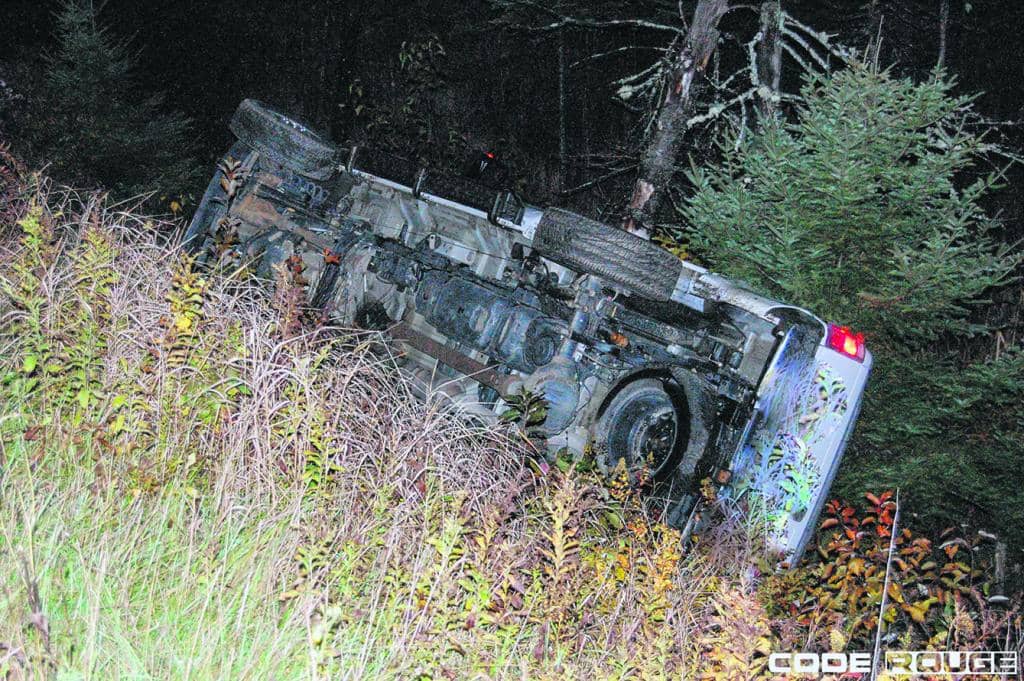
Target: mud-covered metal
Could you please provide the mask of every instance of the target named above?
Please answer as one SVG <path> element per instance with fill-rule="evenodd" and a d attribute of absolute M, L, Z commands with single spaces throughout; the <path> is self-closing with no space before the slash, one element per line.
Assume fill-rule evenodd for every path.
<path fill-rule="evenodd" d="M 232 260 L 271 280 L 273 268 L 299 257 L 311 304 L 341 325 L 379 328 L 389 332 L 403 370 L 424 397 L 458 405 L 476 417 L 499 419 L 510 395 L 528 391 L 546 398 L 546 419 L 532 430 L 553 450 L 596 451 L 598 463 L 611 469 L 620 461 L 652 474 L 667 519 L 684 524 L 702 474 L 716 470 L 734 471 L 727 495 L 758 502 L 779 552 L 792 560 L 803 550 L 841 458 L 870 368 L 870 352 L 861 364 L 825 347 L 824 324 L 810 312 L 761 297 L 632 235 L 567 211 L 526 206 L 512 193 L 494 190 L 393 156 L 358 147 L 325 146 L 324 137 L 256 102 L 246 101 L 235 118 L 240 137 L 210 185 L 185 239 L 201 257 Z M 227 179 L 224 168 L 244 167 L 244 174 Z"/>

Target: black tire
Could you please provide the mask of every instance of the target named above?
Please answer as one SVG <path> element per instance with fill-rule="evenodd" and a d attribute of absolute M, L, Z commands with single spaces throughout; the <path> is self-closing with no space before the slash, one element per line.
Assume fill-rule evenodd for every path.
<path fill-rule="evenodd" d="M 656 301 L 669 301 L 682 271 L 682 263 L 675 256 L 652 243 L 630 233 L 561 209 L 549 209 L 544 212 L 533 239 L 533 247 L 544 257 L 578 272 L 596 275 L 610 282 L 619 284 L 640 296 Z"/>
<path fill-rule="evenodd" d="M 315 180 L 326 180 L 335 172 L 338 158 L 338 148 L 324 135 L 267 105 L 252 99 L 245 99 L 237 109 L 230 124 L 230 128 L 237 138 L 276 162 L 299 174 Z"/>
<path fill-rule="evenodd" d="M 602 455 L 605 468 L 611 472 L 622 459 L 631 473 L 645 468 L 655 482 L 648 496 L 648 500 L 661 507 L 664 521 L 673 527 L 683 528 L 696 498 L 694 493 L 698 464 L 704 456 L 709 439 L 706 423 L 707 414 L 698 379 L 687 372 L 681 375 L 641 377 L 630 379 L 611 394 L 593 431 L 595 448 Z M 641 421 L 671 410 L 675 436 L 671 440 L 671 449 L 659 456 L 656 452 L 646 452 L 643 446 L 636 448 L 636 441 L 647 436 Z"/>
<path fill-rule="evenodd" d="M 628 469 L 648 468 L 654 478 L 662 480 L 673 474 L 679 463 L 689 438 L 689 417 L 684 400 L 670 394 L 662 380 L 655 378 L 644 378 L 628 383 L 614 395 L 606 407 L 598 424 L 596 444 L 604 454 L 606 468 L 613 469 L 623 458 Z"/>
<path fill-rule="evenodd" d="M 209 184 L 201 199 L 182 241 L 183 248 L 191 255 L 196 256 L 205 254 L 210 239 L 220 222 L 228 214 L 229 204 L 227 193 L 222 184 L 224 175 L 220 165 L 218 165 Z M 235 142 L 224 158 L 245 163 L 253 151 L 243 142 Z"/>

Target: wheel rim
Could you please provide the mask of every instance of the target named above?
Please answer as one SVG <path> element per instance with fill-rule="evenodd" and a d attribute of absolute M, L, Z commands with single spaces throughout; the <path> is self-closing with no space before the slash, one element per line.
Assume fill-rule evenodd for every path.
<path fill-rule="evenodd" d="M 610 465 L 617 465 L 622 458 L 630 469 L 645 467 L 655 476 L 662 474 L 669 468 L 677 453 L 681 428 L 679 411 L 672 398 L 664 389 L 659 381 L 642 381 L 624 389 L 613 401 L 605 415 L 607 456 Z"/>
<path fill-rule="evenodd" d="M 645 462 L 656 468 L 662 467 L 671 454 L 675 440 L 677 427 L 673 409 L 647 415 L 633 426 L 633 433 L 631 439 L 631 457 L 634 462 Z"/>

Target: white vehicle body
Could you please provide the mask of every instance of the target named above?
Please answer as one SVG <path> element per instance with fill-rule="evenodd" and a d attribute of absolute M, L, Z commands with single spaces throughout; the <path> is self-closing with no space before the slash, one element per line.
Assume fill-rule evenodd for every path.
<path fill-rule="evenodd" d="M 823 322 L 806 310 L 767 299 L 623 231 L 559 209 L 525 206 L 512 194 L 489 190 L 368 149 L 335 147 L 302 125 L 258 103 L 246 101 L 232 125 L 239 138 L 214 177 L 186 237 L 190 246 L 200 254 L 249 262 L 265 277 L 284 262 L 300 262 L 311 302 L 344 325 L 380 328 L 395 342 L 404 369 L 425 398 L 443 397 L 480 418 L 499 418 L 515 395 L 526 391 L 546 398 L 546 418 L 532 430 L 552 450 L 595 451 L 599 462 L 610 469 L 623 460 L 629 468 L 650 472 L 667 521 L 684 526 L 695 517 L 698 481 L 710 476 L 728 497 L 759 500 L 772 539 L 783 560 L 794 561 L 808 544 L 854 425 L 873 360 L 860 336 Z"/>

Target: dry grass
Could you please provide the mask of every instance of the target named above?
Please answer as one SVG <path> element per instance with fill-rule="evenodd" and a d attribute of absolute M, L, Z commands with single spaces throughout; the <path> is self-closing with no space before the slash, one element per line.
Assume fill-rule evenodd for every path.
<path fill-rule="evenodd" d="M 44 184 L 23 209 L 20 230 L 8 230 L 0 267 L 4 393 L 0 490 L 0 609 L 0 676 L 19 678 L 60 674 L 92 678 L 531 678 L 671 676 L 694 672 L 707 652 L 710 630 L 699 631 L 725 581 L 746 589 L 753 546 L 737 528 L 684 559 L 675 532 L 647 522 L 625 489 L 606 488 L 586 474 L 532 473 L 519 438 L 499 428 L 482 428 L 414 399 L 374 337 L 318 330 L 286 338 L 267 298 L 259 289 L 228 277 L 205 281 L 156 236 L 167 228 L 87 196 L 51 191 Z"/>
<path fill-rule="evenodd" d="M 0 678 L 140 679 L 443 678 L 765 678 L 766 655 L 785 639 L 791 647 L 803 630 L 770 618 L 759 594 L 758 543 L 734 513 L 683 557 L 677 532 L 648 520 L 628 487 L 576 471 L 535 473 L 515 432 L 476 426 L 414 398 L 374 336 L 319 329 L 297 334 L 260 288 L 231 277 L 203 278 L 158 237 L 170 227 L 42 182 L 17 209 L 19 223 L 0 232 L 0 570 Z"/>

